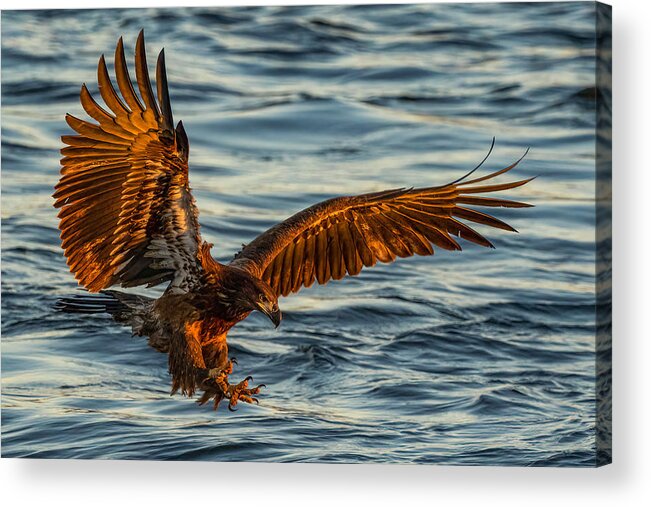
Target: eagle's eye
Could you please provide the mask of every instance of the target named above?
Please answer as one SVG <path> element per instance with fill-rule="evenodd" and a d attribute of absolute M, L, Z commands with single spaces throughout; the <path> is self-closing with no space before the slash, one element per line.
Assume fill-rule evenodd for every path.
<path fill-rule="evenodd" d="M 260 293 L 259 300 L 262 303 L 267 303 L 268 301 L 268 300 L 266 296 L 267 295 L 261 294 Z"/>

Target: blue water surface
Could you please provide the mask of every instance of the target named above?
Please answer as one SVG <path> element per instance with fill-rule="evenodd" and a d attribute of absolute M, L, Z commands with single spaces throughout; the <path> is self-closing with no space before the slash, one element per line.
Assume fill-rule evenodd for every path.
<path fill-rule="evenodd" d="M 2 13 L 2 453 L 4 457 L 411 463 L 477 465 L 588 466 L 595 464 L 595 137 L 595 8 L 592 2 L 524 4 L 480 4 L 31 11 Z M 521 233 L 478 228 L 495 243 L 495 251 L 465 243 L 463 252 L 439 252 L 432 258 L 411 258 L 365 271 L 361 276 L 306 290 L 282 301 L 284 324 L 276 331 L 263 316 L 253 315 L 229 334 L 231 350 L 240 362 L 233 378 L 250 374 L 267 385 L 259 406 L 241 406 L 237 413 L 210 410 L 178 395 L 171 397 L 166 358 L 105 317 L 54 313 L 54 300 L 79 290 L 61 252 L 52 194 L 58 175 L 65 112 L 84 116 L 77 98 L 82 81 L 96 92 L 96 63 L 103 52 L 111 63 L 116 40 L 122 34 L 130 56 L 139 29 L 145 28 L 150 60 L 165 46 L 174 115 L 183 120 L 191 142 L 190 179 L 199 206 L 203 238 L 216 244 L 212 254 L 223 261 L 272 224 L 322 199 L 403 186 L 432 186 L 456 179 L 482 159 L 495 135 L 496 147 L 484 170 L 503 168 L 532 147 L 523 164 L 507 178 L 540 177 L 508 195 L 536 205 L 531 209 L 495 210 Z"/>

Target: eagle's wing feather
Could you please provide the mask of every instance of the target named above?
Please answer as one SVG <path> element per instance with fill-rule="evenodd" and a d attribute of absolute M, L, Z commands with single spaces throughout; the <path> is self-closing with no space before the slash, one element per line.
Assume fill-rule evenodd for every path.
<path fill-rule="evenodd" d="M 511 170 L 518 164 L 519 160 L 512 165 L 483 177 L 465 181 L 461 180 L 444 186 L 418 189 L 399 189 L 348 197 L 340 197 L 324 201 L 302 211 L 266 231 L 242 249 L 231 264 L 249 271 L 260 277 L 274 288 L 277 294 L 285 296 L 311 286 L 315 280 L 320 284 L 343 278 L 346 274 L 357 275 L 363 268 L 372 266 L 378 261 L 388 263 L 399 257 L 434 254 L 434 247 L 449 250 L 462 250 L 456 238 L 461 238 L 485 247 L 493 247 L 490 241 L 459 219 L 510 231 L 516 231 L 511 226 L 492 216 L 465 206 L 528 208 L 526 203 L 474 195 L 510 189 L 526 184 L 530 179 L 498 184 L 476 185 Z"/>
<path fill-rule="evenodd" d="M 148 71 L 142 30 L 137 39 L 135 58 L 136 80 L 140 96 L 135 92 L 125 60 L 122 38 L 118 42 L 115 55 L 115 73 L 120 95 L 112 84 L 103 55 L 98 63 L 98 81 L 100 94 L 108 110 L 98 104 L 84 85 L 79 96 L 83 107 L 96 124 L 67 115 L 66 121 L 79 135 L 61 136 L 64 143 L 61 176 L 54 195 L 59 213 L 62 244 L 68 264 L 79 282 L 91 291 L 97 291 L 115 284 L 125 287 L 171 281 L 173 287 L 185 290 L 200 270 L 197 254 L 201 241 L 198 222 L 198 213 L 188 183 L 188 141 L 181 122 L 174 128 L 168 91 L 163 51 L 158 58 L 156 73 L 158 102 L 154 95 Z"/>

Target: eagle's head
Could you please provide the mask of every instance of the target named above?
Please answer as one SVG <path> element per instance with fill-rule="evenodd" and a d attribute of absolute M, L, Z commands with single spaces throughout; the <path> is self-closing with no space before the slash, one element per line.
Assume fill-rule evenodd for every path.
<path fill-rule="evenodd" d="M 246 271 L 230 267 L 228 279 L 229 283 L 225 287 L 227 291 L 226 295 L 230 304 L 234 304 L 239 308 L 245 311 L 259 311 L 266 315 L 277 328 L 282 320 L 282 315 L 279 309 L 278 302 L 278 298 L 273 289 L 265 282 L 253 276 Z"/>

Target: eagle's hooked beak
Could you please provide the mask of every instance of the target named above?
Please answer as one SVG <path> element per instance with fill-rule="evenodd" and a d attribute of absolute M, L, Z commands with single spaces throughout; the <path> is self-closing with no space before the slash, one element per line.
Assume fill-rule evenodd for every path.
<path fill-rule="evenodd" d="M 258 309 L 269 318 L 276 328 L 279 326 L 282 319 L 282 315 L 276 303 L 270 302 L 266 304 L 258 303 Z"/>

